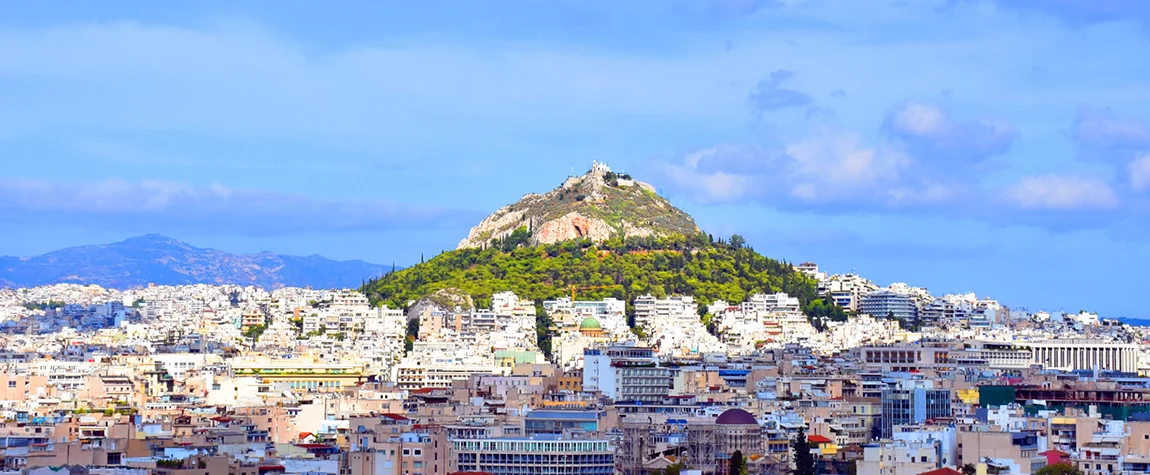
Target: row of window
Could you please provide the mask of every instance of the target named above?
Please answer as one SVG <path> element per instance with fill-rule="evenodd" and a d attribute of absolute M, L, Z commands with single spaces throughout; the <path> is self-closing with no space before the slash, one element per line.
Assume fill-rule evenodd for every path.
<path fill-rule="evenodd" d="M 331 388 L 340 387 L 340 383 L 337 381 L 291 381 L 289 386 L 293 389 L 310 389 Z"/>

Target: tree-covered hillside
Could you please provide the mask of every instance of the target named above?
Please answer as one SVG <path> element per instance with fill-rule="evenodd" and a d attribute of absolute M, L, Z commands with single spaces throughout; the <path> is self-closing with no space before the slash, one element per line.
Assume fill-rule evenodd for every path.
<path fill-rule="evenodd" d="M 792 269 L 788 264 L 764 257 L 745 245 L 743 239 L 735 235 L 728 242 L 716 241 L 703 234 L 690 237 L 675 236 L 663 238 L 614 238 L 599 244 L 585 240 L 527 247 L 530 236 L 522 229 L 482 249 L 463 249 L 445 252 L 425 262 L 370 281 L 362 288 L 374 304 L 385 303 L 394 308 L 400 308 L 439 289 L 454 288 L 470 295 L 480 307 L 487 306 L 493 293 L 510 290 L 525 299 L 536 300 L 555 298 L 570 294 L 573 285 L 580 300 L 613 297 L 630 302 L 635 297 L 648 293 L 659 297 L 671 295 L 690 295 L 704 305 L 720 299 L 737 304 L 753 293 L 782 291 L 799 298 L 808 314 L 814 316 L 841 317 L 841 310 L 823 305 L 817 294 L 816 282 Z"/>

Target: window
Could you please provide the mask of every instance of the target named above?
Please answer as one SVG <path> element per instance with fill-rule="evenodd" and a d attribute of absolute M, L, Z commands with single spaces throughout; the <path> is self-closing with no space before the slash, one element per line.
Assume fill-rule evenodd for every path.
<path fill-rule="evenodd" d="M 17 386 L 16 381 L 10 381 L 12 380 L 8 381 L 8 387 L 10 388 L 14 388 Z"/>

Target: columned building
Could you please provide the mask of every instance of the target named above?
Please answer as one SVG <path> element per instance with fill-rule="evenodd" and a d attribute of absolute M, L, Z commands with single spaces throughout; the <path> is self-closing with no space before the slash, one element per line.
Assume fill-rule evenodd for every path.
<path fill-rule="evenodd" d="M 1024 343 L 1031 348 L 1033 363 L 1042 365 L 1047 368 L 1073 370 L 1089 370 L 1094 369 L 1116 371 L 1127 373 L 1137 373 L 1138 360 L 1140 352 L 1139 345 L 1088 339 L 1055 339 Z"/>

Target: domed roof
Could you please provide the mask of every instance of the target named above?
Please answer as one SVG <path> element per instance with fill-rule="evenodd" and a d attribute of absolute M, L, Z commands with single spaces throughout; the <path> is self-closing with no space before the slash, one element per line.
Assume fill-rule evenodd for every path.
<path fill-rule="evenodd" d="M 716 424 L 725 425 L 757 425 L 758 423 L 755 416 L 744 410 L 736 408 L 726 410 L 716 418 Z"/>
<path fill-rule="evenodd" d="M 599 322 L 594 318 L 592 317 L 588 317 L 582 321 L 580 325 L 580 330 L 600 330 L 601 326 Z"/>

